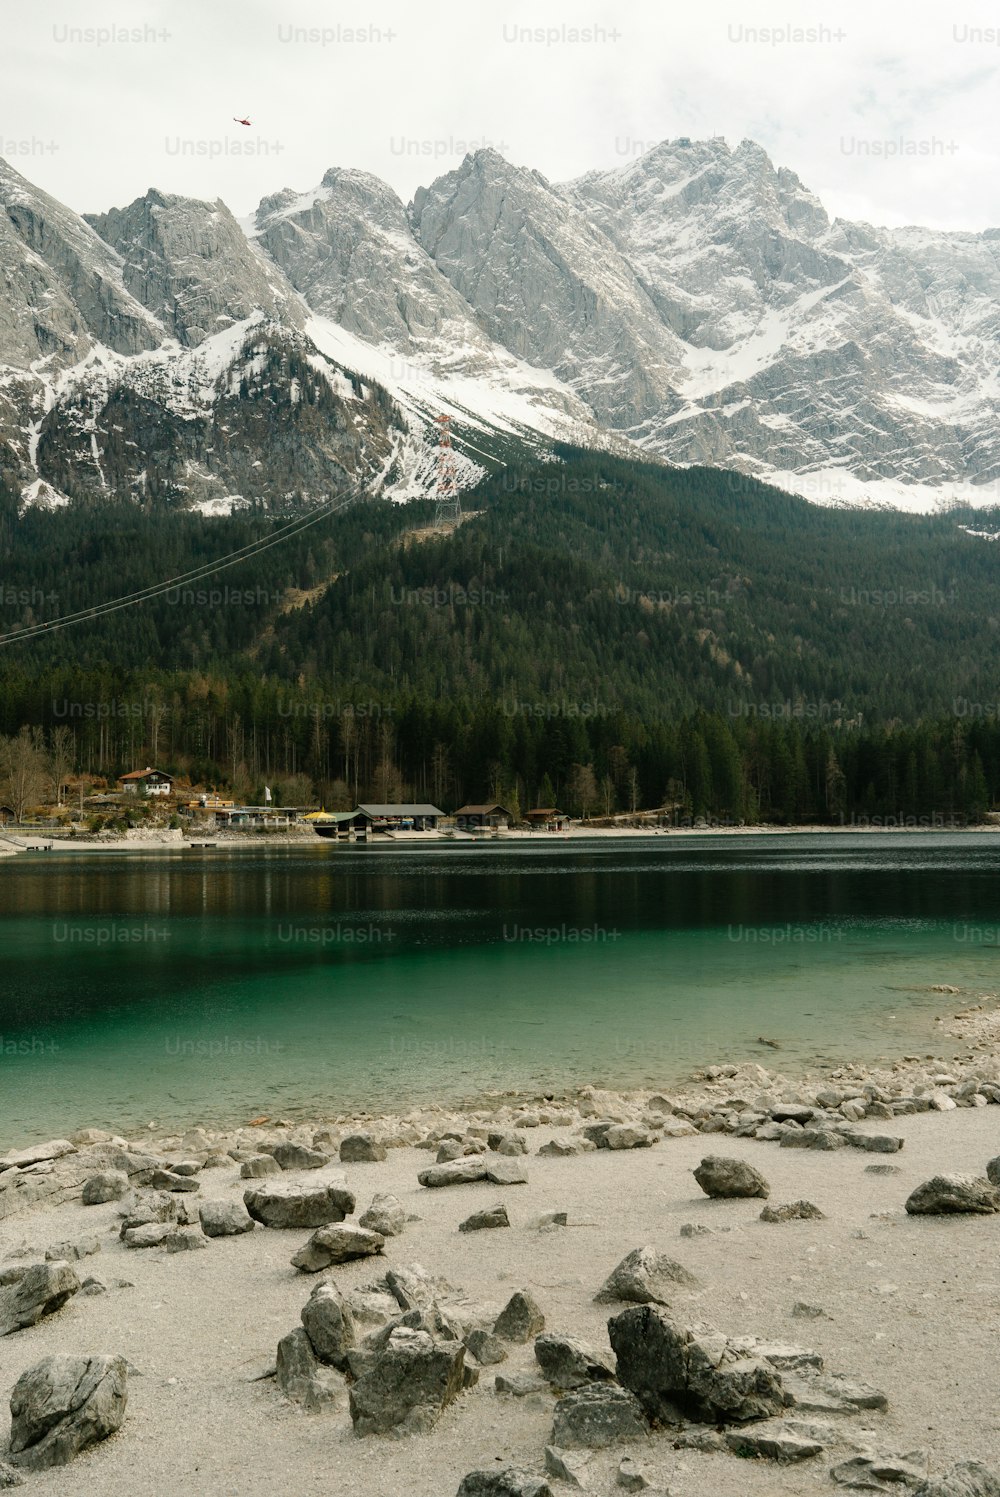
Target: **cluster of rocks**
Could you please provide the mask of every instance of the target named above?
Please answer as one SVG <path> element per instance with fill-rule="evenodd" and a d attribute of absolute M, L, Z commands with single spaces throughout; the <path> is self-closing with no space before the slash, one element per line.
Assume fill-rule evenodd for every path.
<path fill-rule="evenodd" d="M 825 1371 L 822 1357 L 813 1350 L 745 1337 L 732 1338 L 705 1324 L 682 1325 L 663 1304 L 634 1304 L 607 1321 L 611 1354 L 569 1336 L 544 1331 L 533 1343 L 542 1383 L 555 1395 L 550 1439 L 544 1450 L 545 1477 L 511 1466 L 470 1472 L 459 1487 L 459 1497 L 482 1493 L 506 1497 L 536 1497 L 551 1491 L 546 1476 L 582 1488 L 592 1453 L 630 1446 L 655 1451 L 658 1432 L 667 1447 L 723 1452 L 784 1462 L 805 1460 L 843 1442 L 842 1419 L 887 1411 L 885 1394 L 863 1383 Z M 625 1490 L 656 1492 L 640 1461 L 627 1454 L 619 1462 L 616 1483 Z M 888 1459 L 869 1453 L 873 1469 L 886 1470 Z M 627 1256 L 625 1265 L 653 1252 L 645 1248 Z M 497 1378 L 508 1389 L 514 1380 Z"/>
<path fill-rule="evenodd" d="M 301 1312 L 301 1323 L 279 1342 L 275 1370 L 279 1388 L 288 1398 L 315 1413 L 341 1403 L 346 1392 L 354 1431 L 359 1437 L 427 1432 L 449 1404 L 478 1382 L 481 1368 L 505 1360 L 507 1344 L 525 1343 L 544 1329 L 544 1315 L 528 1293 L 516 1292 L 497 1315 L 472 1302 L 445 1280 L 433 1277 L 419 1264 L 389 1269 L 382 1278 L 344 1295 L 330 1280 L 316 1285 Z"/>
<path fill-rule="evenodd" d="M 905 1210 L 909 1215 L 994 1214 L 1000 1211 L 1000 1155 L 987 1163 L 985 1175 L 957 1174 L 936 1176 L 915 1188 L 905 1201 Z M 768 1198 L 771 1187 L 761 1172 L 742 1159 L 711 1155 L 705 1157 L 692 1173 L 702 1189 L 711 1198 Z M 760 1214 L 761 1221 L 776 1223 L 799 1219 L 824 1220 L 824 1213 L 810 1201 L 800 1200 L 773 1207 L 764 1207 Z"/>
<path fill-rule="evenodd" d="M 204 1171 L 237 1165 L 244 1178 L 254 1179 L 289 1171 L 323 1168 L 337 1161 L 357 1163 L 384 1161 L 389 1144 L 414 1143 L 414 1136 L 384 1135 L 355 1129 L 336 1136 L 329 1130 L 289 1126 L 269 1133 L 253 1126 L 222 1133 L 196 1128 L 178 1137 L 163 1137 L 155 1143 L 136 1143 L 101 1130 L 85 1128 L 68 1139 L 59 1139 L 0 1156 L 0 1219 L 46 1200 L 57 1202 L 79 1196 L 87 1206 L 120 1200 L 131 1190 L 145 1188 L 178 1194 L 200 1194 Z"/>
<path fill-rule="evenodd" d="M 850 1125 L 866 1120 L 890 1121 L 895 1117 L 930 1111 L 947 1111 L 962 1107 L 980 1107 L 1000 1103 L 1000 1064 L 982 1057 L 945 1063 L 930 1057 L 909 1056 L 886 1067 L 843 1066 L 821 1081 L 805 1079 L 794 1082 L 756 1065 L 713 1065 L 698 1075 L 699 1091 L 673 1099 L 652 1099 L 647 1106 L 666 1104 L 673 1115 L 683 1117 L 701 1132 L 721 1132 L 782 1142 L 797 1131 L 836 1133 L 851 1143 Z"/>

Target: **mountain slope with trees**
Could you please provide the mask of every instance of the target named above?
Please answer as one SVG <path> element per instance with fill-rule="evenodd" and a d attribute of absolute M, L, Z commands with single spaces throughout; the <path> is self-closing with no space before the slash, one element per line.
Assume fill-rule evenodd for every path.
<path fill-rule="evenodd" d="M 595 813 L 672 804 L 693 815 L 790 821 L 956 814 L 977 818 L 1000 796 L 1000 604 L 995 579 L 1000 551 L 981 532 L 1000 530 L 1000 514 L 954 510 L 929 517 L 817 507 L 739 476 L 714 469 L 667 469 L 564 448 L 557 463 L 507 468 L 465 498 L 465 523 L 444 535 L 429 527 L 432 506 L 361 503 L 240 565 L 148 603 L 0 649 L 0 733 L 69 727 L 78 767 L 107 775 L 146 761 L 252 795 L 266 782 L 307 784 L 330 803 L 411 792 L 449 805 L 489 795 Z M 266 515 L 217 520 L 126 505 L 77 504 L 55 515 L 32 509 L 19 518 L 13 493 L 0 498 L 0 633 L 108 599 L 184 572 L 271 532 Z"/>

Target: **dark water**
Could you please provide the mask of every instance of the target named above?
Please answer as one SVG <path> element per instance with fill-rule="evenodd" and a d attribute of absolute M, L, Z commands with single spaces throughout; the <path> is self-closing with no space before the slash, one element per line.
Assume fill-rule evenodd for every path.
<path fill-rule="evenodd" d="M 560 1089 L 583 1080 L 666 1086 L 697 1064 L 751 1058 L 784 1067 L 930 1048 L 933 1016 L 961 1002 L 926 991 L 934 983 L 993 993 L 999 980 L 998 838 L 989 834 L 746 837 L 399 849 L 314 846 L 249 851 L 207 850 L 159 854 L 26 854 L 0 863 L 0 1143 L 92 1125 L 136 1125 L 390 1108 L 495 1089 Z M 761 1036 L 780 1041 L 779 1053 L 759 1044 Z"/>

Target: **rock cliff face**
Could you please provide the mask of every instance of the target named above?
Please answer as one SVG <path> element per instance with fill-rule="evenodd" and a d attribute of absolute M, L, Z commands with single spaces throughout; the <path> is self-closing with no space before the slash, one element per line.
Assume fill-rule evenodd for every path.
<path fill-rule="evenodd" d="M 131 295 L 155 316 L 168 334 L 186 346 L 198 346 L 205 338 L 257 313 L 301 328 L 304 319 L 301 308 L 271 264 L 255 254 L 235 219 L 222 202 L 209 203 L 150 191 L 127 208 L 87 217 L 92 228 L 120 254 L 124 283 Z"/>
<path fill-rule="evenodd" d="M 120 257 L 82 219 L 33 186 L 4 161 L 0 160 L 0 341 L 0 363 L 22 371 L 41 359 L 58 368 L 77 362 L 96 342 L 125 355 L 156 347 L 162 339 L 162 328 L 126 290 Z"/>
<path fill-rule="evenodd" d="M 674 403 L 669 371 L 680 362 L 681 346 L 627 262 L 607 235 L 537 173 L 512 167 L 493 150 L 483 150 L 415 197 L 411 215 L 414 233 L 496 341 L 523 359 L 552 370 L 584 399 L 603 423 L 619 430 Z"/>
<path fill-rule="evenodd" d="M 29 502 L 109 488 L 141 494 L 153 471 L 172 475 L 163 490 L 176 502 L 222 503 L 226 495 L 278 503 L 350 483 L 403 498 L 432 487 L 434 416 L 452 413 L 464 477 L 558 438 L 639 449 L 673 463 L 715 463 L 773 481 L 820 501 L 879 500 L 923 510 L 952 495 L 995 502 L 1000 484 L 1000 232 L 889 231 L 831 219 L 797 177 L 748 140 L 734 150 L 721 139 L 667 141 L 626 165 L 558 185 L 485 149 L 416 193 L 410 206 L 368 173 L 334 167 L 311 193 L 285 189 L 264 199 L 245 232 L 225 206 L 151 192 L 127 207 L 82 219 L 0 164 L 0 466 Z M 146 439 L 166 465 L 140 462 Z"/>
<path fill-rule="evenodd" d="M 330 169 L 315 193 L 299 195 L 289 190 L 262 201 L 256 216 L 258 241 L 315 313 L 330 318 L 357 336 L 376 343 L 386 341 L 406 354 L 430 341 L 444 337 L 443 352 L 452 354 L 463 339 L 485 352 L 490 346 L 465 302 L 410 233 L 405 207 L 395 193 L 377 178 L 361 171 Z"/>
<path fill-rule="evenodd" d="M 379 179 L 356 170 L 331 169 L 312 193 L 298 194 L 290 190 L 263 200 L 256 214 L 254 241 L 279 266 L 315 316 L 310 326 L 317 339 L 332 338 L 354 365 L 382 380 L 416 418 L 433 408 L 450 410 L 460 424 L 471 420 L 477 434 L 469 440 L 475 450 L 494 450 L 519 436 L 594 434 L 594 416 L 588 405 L 523 350 L 496 340 L 478 307 L 470 303 L 414 235 L 403 201 Z"/>
<path fill-rule="evenodd" d="M 204 342 L 194 355 L 139 359 L 86 367 L 80 379 L 66 385 L 58 402 L 41 418 L 36 461 L 46 483 L 59 494 L 82 499 L 97 494 L 219 514 L 250 505 L 284 513 L 373 490 L 378 480 L 391 472 L 405 427 L 387 394 L 321 359 L 307 338 L 277 324 L 249 319 Z"/>

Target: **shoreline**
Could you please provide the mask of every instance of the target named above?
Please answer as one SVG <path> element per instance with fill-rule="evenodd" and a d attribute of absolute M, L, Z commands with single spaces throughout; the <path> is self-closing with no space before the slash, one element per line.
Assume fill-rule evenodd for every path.
<path fill-rule="evenodd" d="M 618 1086 L 598 1079 L 546 1090 L 539 1087 L 500 1089 L 426 1100 L 415 1098 L 398 1110 L 308 1109 L 297 1115 L 294 1106 L 266 1118 L 267 1125 L 296 1134 L 333 1127 L 350 1129 L 375 1128 L 394 1136 L 412 1127 L 414 1118 L 430 1126 L 434 1120 L 468 1118 L 510 1120 L 522 1114 L 579 1111 L 581 1098 L 600 1097 L 624 1119 L 647 1114 L 651 1097 L 670 1100 L 670 1110 L 693 1119 L 726 1118 L 726 1126 L 698 1130 L 740 1133 L 727 1108 L 717 1106 L 721 1094 L 750 1085 L 778 1100 L 813 1106 L 818 1095 L 846 1087 L 850 1096 L 870 1088 L 903 1098 L 920 1088 L 954 1094 L 974 1079 L 997 1087 L 996 1103 L 1000 1104 L 1000 993 L 987 994 L 943 986 L 927 990 L 941 993 L 942 999 L 965 1000 L 965 1006 L 949 1016 L 936 1015 L 924 1037 L 921 1054 L 915 1048 L 869 1061 L 842 1059 L 798 1063 L 789 1055 L 782 1069 L 775 1053 L 781 1050 L 780 1042 L 761 1039 L 762 1057 L 772 1061 L 770 1068 L 753 1059 L 717 1061 L 654 1084 Z M 156 1140 L 159 1148 L 193 1130 L 203 1129 L 219 1142 L 256 1124 L 243 1115 L 222 1119 L 203 1112 L 183 1118 L 150 1120 L 144 1128 L 117 1128 L 106 1118 L 100 1129 L 116 1136 Z M 52 1134 L 41 1127 L 11 1149 L 31 1148 Z M 68 1135 L 96 1127 L 92 1117 L 80 1121 Z M 952 1089 L 937 1084 L 945 1075 L 955 1078 Z"/>
<path fill-rule="evenodd" d="M 510 831 L 497 838 L 464 837 L 453 839 L 438 834 L 418 833 L 380 837 L 364 843 L 343 843 L 320 837 L 310 829 L 257 836 L 248 833 L 207 831 L 191 837 L 180 831 L 128 832 L 109 838 L 76 838 L 19 832 L 0 835 L 0 858 L 32 852 L 73 853 L 143 852 L 153 854 L 199 851 L 259 851 L 278 847 L 401 850 L 453 850 L 474 847 L 551 846 L 622 841 L 657 842 L 714 838 L 796 837 L 801 836 L 922 837 L 942 838 L 955 836 L 1000 834 L 1000 824 L 984 824 L 964 827 L 883 825 L 847 826 L 808 824 L 787 827 L 761 824 L 753 826 L 685 828 L 572 828 L 562 832 Z"/>

